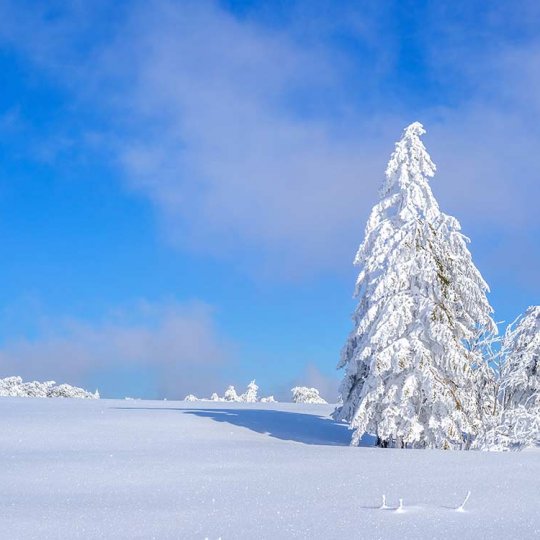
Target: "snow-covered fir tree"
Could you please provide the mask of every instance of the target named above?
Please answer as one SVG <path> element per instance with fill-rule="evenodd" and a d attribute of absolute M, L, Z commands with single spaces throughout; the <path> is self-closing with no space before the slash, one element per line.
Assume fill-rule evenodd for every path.
<path fill-rule="evenodd" d="M 348 421 L 354 430 L 352 444 L 357 444 L 365 432 L 376 435 L 381 446 L 449 448 L 467 448 L 481 424 L 482 404 L 478 381 L 483 363 L 479 337 L 496 331 L 487 297 L 488 287 L 474 264 L 457 220 L 441 212 L 429 185 L 436 168 L 419 137 L 425 133 L 422 124 L 415 122 L 406 128 L 389 161 L 379 203 L 373 208 L 366 227 L 364 239 L 353 263 L 361 268 L 354 291 L 359 303 L 353 315 L 354 327 L 343 350 L 338 367 L 346 370 L 340 389 L 343 404 L 334 412 L 337 419 Z"/>
<path fill-rule="evenodd" d="M 520 405 L 529 408 L 540 406 L 540 306 L 531 306 L 516 322 L 508 327 L 503 340 L 502 349 L 506 360 L 501 370 L 501 379 L 500 383 L 502 404 L 504 409 L 514 408 Z"/>

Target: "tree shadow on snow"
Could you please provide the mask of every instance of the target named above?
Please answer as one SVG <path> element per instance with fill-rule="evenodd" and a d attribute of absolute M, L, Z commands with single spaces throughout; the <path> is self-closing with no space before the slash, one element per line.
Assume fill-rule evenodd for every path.
<path fill-rule="evenodd" d="M 336 422 L 330 418 L 316 415 L 293 412 L 261 409 L 253 409 L 175 408 L 147 408 L 154 411 L 174 410 L 195 416 L 246 428 L 258 433 L 282 440 L 312 445 L 349 446 L 351 439 L 352 433 L 346 424 Z M 362 440 L 360 446 L 374 446 L 374 438 L 366 435 Z M 136 407 L 126 407 L 126 409 L 141 409 Z"/>
<path fill-rule="evenodd" d="M 351 433 L 348 429 L 346 424 L 336 422 L 330 418 L 315 415 L 283 411 L 252 409 L 192 409 L 183 411 L 186 414 L 190 414 L 205 418 L 209 418 L 215 421 L 228 423 L 279 439 L 313 445 L 326 445 L 349 446 L 351 439 Z"/>

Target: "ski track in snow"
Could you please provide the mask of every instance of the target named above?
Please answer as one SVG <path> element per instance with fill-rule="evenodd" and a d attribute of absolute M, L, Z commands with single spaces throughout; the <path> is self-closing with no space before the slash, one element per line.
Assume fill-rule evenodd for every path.
<path fill-rule="evenodd" d="M 347 446 L 351 432 L 329 419 L 332 405 L 195 403 L 163 401 L 83 400 L 0 398 L 1 415 L 0 448 L 2 479 L 0 501 L 0 537 L 7 539 L 201 539 L 360 538 L 365 539 L 532 538 L 540 536 L 538 497 L 540 490 L 540 452 L 499 453 L 416 450 L 406 451 Z M 462 512 L 457 511 L 470 490 L 471 495 Z M 383 493 L 389 508 L 380 509 Z M 398 513 L 399 499 L 403 499 L 403 510 Z"/>

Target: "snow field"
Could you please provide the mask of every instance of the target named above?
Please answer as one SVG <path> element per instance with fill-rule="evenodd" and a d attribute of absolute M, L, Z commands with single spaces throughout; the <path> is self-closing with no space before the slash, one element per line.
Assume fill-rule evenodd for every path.
<path fill-rule="evenodd" d="M 461 452 L 426 450 L 397 450 L 347 446 L 351 436 L 346 426 L 331 421 L 332 405 L 157 402 L 112 400 L 55 400 L 24 398 L 1 398 L 2 426 L 0 433 L 0 457 L 3 465 L 0 522 L 3 538 L 217 539 L 344 538 L 533 538 L 540 534 L 538 499 L 540 483 L 540 451 L 513 453 Z M 456 512 L 470 489 L 471 495 L 462 512 Z M 383 493 L 389 509 L 380 509 Z M 402 512 L 396 511 L 403 498 Z"/>

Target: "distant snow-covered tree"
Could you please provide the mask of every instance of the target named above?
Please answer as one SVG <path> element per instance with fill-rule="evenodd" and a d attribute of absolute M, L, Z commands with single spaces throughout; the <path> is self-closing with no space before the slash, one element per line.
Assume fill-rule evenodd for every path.
<path fill-rule="evenodd" d="M 320 396 L 319 392 L 316 388 L 312 388 L 300 386 L 297 386 L 291 389 L 293 402 L 298 403 L 321 404 L 326 404 L 327 402 Z"/>
<path fill-rule="evenodd" d="M 248 384 L 246 392 L 240 396 L 240 401 L 248 403 L 254 403 L 258 401 L 258 388 L 259 388 L 256 384 L 255 379 Z"/>
<path fill-rule="evenodd" d="M 502 347 L 505 357 L 505 361 L 501 371 L 500 389 L 504 409 L 509 409 L 520 405 L 529 408 L 540 406 L 540 306 L 531 306 L 515 323 L 509 326 L 503 339 Z"/>
<path fill-rule="evenodd" d="M 210 398 L 210 401 L 223 402 L 239 402 L 254 403 L 259 401 L 258 396 L 258 387 L 255 382 L 255 379 L 248 384 L 246 391 L 242 394 L 238 395 L 234 386 L 229 384 L 222 398 L 217 393 L 213 393 Z"/>
<path fill-rule="evenodd" d="M 482 335 L 497 332 L 487 298 L 488 286 L 473 263 L 458 221 L 441 212 L 428 183 L 436 168 L 419 137 L 425 133 L 422 124 L 415 122 L 406 128 L 389 161 L 379 203 L 373 208 L 366 227 L 364 239 L 353 263 L 361 268 L 354 291 L 359 303 L 353 315 L 354 327 L 343 350 L 338 367 L 347 370 L 340 388 L 343 404 L 335 411 L 335 418 L 349 422 L 354 432 L 351 444 L 357 444 L 365 432 L 376 435 L 381 446 L 409 447 L 466 448 L 481 426 L 481 399 L 478 394 L 477 366 L 484 366 L 479 344 Z"/>
<path fill-rule="evenodd" d="M 273 396 L 264 397 L 259 400 L 258 393 L 259 388 L 254 380 L 249 383 L 245 392 L 240 395 L 238 395 L 234 386 L 232 385 L 228 386 L 222 398 L 217 393 L 213 393 L 210 398 L 210 401 L 223 402 L 254 403 L 258 402 L 275 403 L 276 401 Z M 208 399 L 203 398 L 199 399 L 191 393 L 184 398 L 185 401 L 208 401 Z"/>

